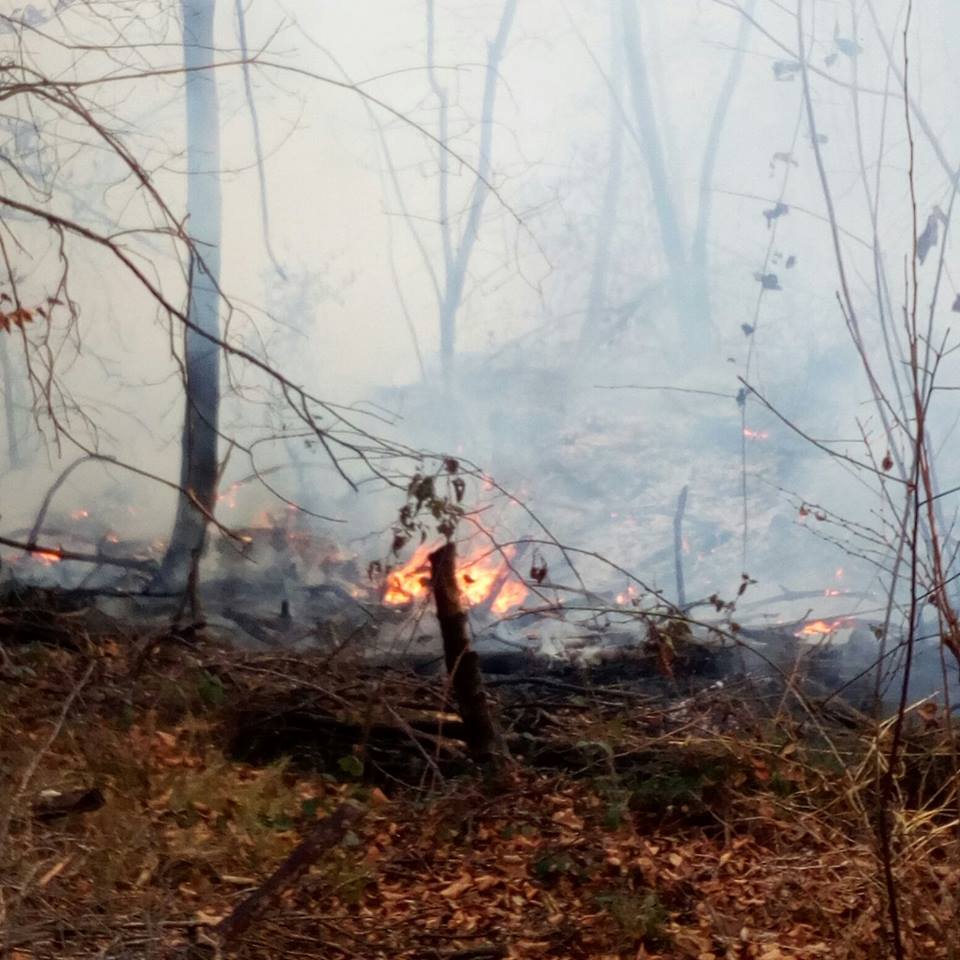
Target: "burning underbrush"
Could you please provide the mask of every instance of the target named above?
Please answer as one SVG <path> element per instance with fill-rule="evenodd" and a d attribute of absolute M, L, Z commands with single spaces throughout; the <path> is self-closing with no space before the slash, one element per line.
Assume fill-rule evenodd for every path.
<path fill-rule="evenodd" d="M 429 597 L 428 555 L 438 544 L 422 543 L 406 561 L 365 560 L 360 554 L 345 549 L 328 535 L 313 528 L 303 513 L 292 506 L 284 511 L 261 511 L 250 524 L 233 526 L 215 539 L 215 547 L 204 562 L 205 581 L 222 584 L 232 579 L 255 588 L 264 581 L 286 587 L 336 585 L 352 596 L 368 602 L 379 601 L 389 607 L 408 607 Z M 80 508 L 50 525 L 42 547 L 35 529 L 13 531 L 21 543 L 34 546 L 26 551 L 12 546 L 0 556 L 0 561 L 15 578 L 40 585 L 53 583 L 66 587 L 99 583 L 112 577 L 115 586 L 117 563 L 147 583 L 158 570 L 167 546 L 163 539 L 140 540 L 121 536 Z M 521 605 L 530 593 L 519 570 L 512 564 L 518 549 L 509 547 L 468 550 L 459 563 L 458 583 L 467 604 L 495 615 L 505 614 Z"/>
<path fill-rule="evenodd" d="M 840 687 L 853 706 L 863 706 L 875 691 L 873 666 L 884 657 L 871 597 L 848 589 L 843 569 L 832 570 L 824 587 L 811 591 L 782 590 L 765 599 L 752 597 L 756 585 L 744 578 L 736 604 L 715 595 L 681 608 L 661 592 L 601 563 L 593 569 L 609 586 L 591 590 L 565 549 L 538 541 L 518 540 L 500 547 L 476 536 L 460 543 L 456 577 L 478 650 L 486 665 L 500 663 L 519 669 L 533 659 L 544 665 L 594 661 L 616 663 L 637 656 L 650 668 L 652 682 L 674 663 L 699 663 L 699 673 L 716 681 L 740 675 L 775 678 L 778 671 L 797 671 L 825 693 Z M 251 522 L 216 537 L 204 560 L 198 599 L 200 622 L 216 640 L 254 652 L 282 648 L 295 652 L 349 646 L 351 653 L 370 659 L 440 661 L 439 638 L 433 615 L 428 556 L 437 543 L 426 539 L 404 557 L 371 561 L 364 550 L 343 545 L 313 523 L 304 512 L 290 507 L 256 514 Z M 91 511 L 84 509 L 47 521 L 48 540 L 29 551 L 5 550 L 0 591 L 14 601 L 30 583 L 54 590 L 47 597 L 52 609 L 93 609 L 126 625 L 160 631 L 184 610 L 181 597 L 168 594 L 154 582 L 165 546 L 161 540 L 123 539 Z M 919 657 L 917 696 L 938 688 L 940 676 L 929 642 Z M 39 630 L 45 614 L 35 612 L 33 626 Z M 35 531 L 18 531 L 28 544 Z"/>
<path fill-rule="evenodd" d="M 502 550 L 489 550 L 460 560 L 456 581 L 468 606 L 487 608 L 493 615 L 503 615 L 520 606 L 528 596 L 529 590 L 512 564 L 517 552 L 515 547 L 507 547 Z M 386 574 L 386 585 L 383 597 L 385 604 L 402 606 L 427 598 L 430 589 L 428 558 L 433 546 L 422 544 L 408 562 Z"/>

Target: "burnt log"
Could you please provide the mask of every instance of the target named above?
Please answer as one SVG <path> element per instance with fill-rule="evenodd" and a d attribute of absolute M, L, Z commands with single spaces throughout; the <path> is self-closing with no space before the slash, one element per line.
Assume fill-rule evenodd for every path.
<path fill-rule="evenodd" d="M 464 727 L 464 738 L 471 756 L 476 762 L 497 764 L 506 758 L 506 747 L 494 719 L 489 700 L 484 689 L 478 655 L 470 647 L 468 620 L 456 579 L 456 549 L 454 543 L 448 543 L 429 555 L 433 595 L 443 643 L 444 655 L 449 680 Z"/>

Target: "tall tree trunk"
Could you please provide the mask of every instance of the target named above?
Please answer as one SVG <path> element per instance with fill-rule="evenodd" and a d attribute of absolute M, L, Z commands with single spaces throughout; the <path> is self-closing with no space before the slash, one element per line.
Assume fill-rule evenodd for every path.
<path fill-rule="evenodd" d="M 188 328 L 185 334 L 186 406 L 182 438 L 180 483 L 186 493 L 179 501 L 173 532 L 163 565 L 163 578 L 174 587 L 185 584 L 191 562 L 203 547 L 208 517 L 216 507 L 218 469 L 219 347 L 207 337 L 219 337 L 221 208 L 219 109 L 215 74 L 213 70 L 215 0 L 181 0 L 186 91 L 188 206 L 187 228 L 195 247 L 190 258 L 188 317 L 196 329 Z"/>
<path fill-rule="evenodd" d="M 269 206 L 264 152 L 258 112 L 252 82 L 246 28 L 246 18 L 243 0 L 235 0 L 235 11 L 242 64 L 245 96 L 251 121 L 253 141 L 257 167 L 262 231 L 264 244 L 268 256 L 276 272 L 282 281 L 287 281 L 287 276 L 274 251 L 271 238 Z"/>
<path fill-rule="evenodd" d="M 607 306 L 609 268 L 620 200 L 623 166 L 624 122 L 620 100 L 623 82 L 623 49 L 621 41 L 622 28 L 617 5 L 612 3 L 610 9 L 611 53 L 612 63 L 609 94 L 609 129 L 607 174 L 595 241 L 595 247 L 586 314 L 581 330 L 580 343 L 584 347 L 592 343 L 600 332 Z"/>
<path fill-rule="evenodd" d="M 458 304 L 453 306 L 452 315 L 450 308 L 450 280 L 454 262 L 454 253 L 449 212 L 449 169 L 446 148 L 449 130 L 449 101 L 446 87 L 440 84 L 436 72 L 436 13 L 434 0 L 426 0 L 427 45 L 427 66 L 430 85 L 437 100 L 438 114 L 438 137 L 441 143 L 438 152 L 438 193 L 439 221 L 444 267 L 442 291 L 438 289 L 439 322 L 441 339 L 441 367 L 445 384 L 449 388 L 452 373 L 453 339 Z"/>
<path fill-rule="evenodd" d="M 488 185 L 492 163 L 492 147 L 496 98 L 499 81 L 499 68 L 518 5 L 518 0 L 505 0 L 496 36 L 488 45 L 488 50 L 480 127 L 480 140 L 477 167 L 478 175 L 474 184 L 467 221 L 459 244 L 448 264 L 440 314 L 441 362 L 445 383 L 451 383 L 456 348 L 457 316 L 462 302 L 468 267 L 477 237 L 484 208 L 489 192 Z"/>
<path fill-rule="evenodd" d="M 651 187 L 652 199 L 668 276 L 668 287 L 674 307 L 683 352 L 687 358 L 708 357 L 715 349 L 715 331 L 700 314 L 689 280 L 689 263 L 681 225 L 664 154 L 644 55 L 641 28 L 635 0 L 621 0 L 624 46 L 629 81 L 638 131 Z"/>
<path fill-rule="evenodd" d="M 8 467 L 13 470 L 21 465 L 21 458 L 18 437 L 18 426 L 15 405 L 15 387 L 13 381 L 13 375 L 8 352 L 7 341 L 4 336 L 0 336 L 0 373 L 3 383 L 3 399 L 5 423 L 7 438 Z"/>
<path fill-rule="evenodd" d="M 700 179 L 700 196 L 697 221 L 692 244 L 691 260 L 693 296 L 693 307 L 706 325 L 712 326 L 712 309 L 710 299 L 710 278 L 708 246 L 713 194 L 713 176 L 724 126 L 742 70 L 745 48 L 752 24 L 750 19 L 756 6 L 756 0 L 747 0 L 725 79 L 719 95 L 709 130 L 702 160 Z"/>

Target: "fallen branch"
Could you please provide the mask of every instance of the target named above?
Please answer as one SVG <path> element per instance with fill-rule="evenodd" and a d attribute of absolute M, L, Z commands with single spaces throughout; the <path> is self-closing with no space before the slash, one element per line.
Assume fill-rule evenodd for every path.
<path fill-rule="evenodd" d="M 101 565 L 105 565 L 151 573 L 155 571 L 157 566 L 156 562 L 152 560 L 139 560 L 132 558 L 112 557 L 99 553 L 87 553 L 67 550 L 57 547 L 44 546 L 34 543 L 27 543 L 0 536 L 0 545 L 7 546 L 34 555 L 42 555 L 62 561 L 73 561 Z"/>
<path fill-rule="evenodd" d="M 65 468 L 58 478 L 50 487 L 45 495 L 30 532 L 28 540 L 29 543 L 36 543 L 42 529 L 48 511 L 53 498 L 74 470 L 83 464 L 92 460 L 101 460 L 110 462 L 112 458 L 96 454 L 85 454 Z"/>
<path fill-rule="evenodd" d="M 352 825 L 360 819 L 363 813 L 361 808 L 350 802 L 344 802 L 332 815 L 319 822 L 306 837 L 279 866 L 270 877 L 246 898 L 214 928 L 213 932 L 222 948 L 235 941 L 326 851 L 340 842 Z"/>

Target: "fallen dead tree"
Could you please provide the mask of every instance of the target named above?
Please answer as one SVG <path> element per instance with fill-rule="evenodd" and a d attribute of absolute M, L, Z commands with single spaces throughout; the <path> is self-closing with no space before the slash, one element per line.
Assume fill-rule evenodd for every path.
<path fill-rule="evenodd" d="M 57 561 L 72 561 L 99 566 L 110 566 L 150 574 L 156 572 L 157 566 L 154 560 L 112 556 L 101 552 L 90 552 L 67 550 L 60 547 L 39 544 L 35 542 L 24 542 L 0 536 L 0 545 L 20 550 L 29 555 L 45 557 Z"/>

